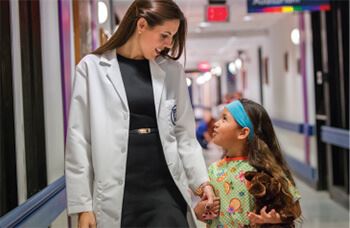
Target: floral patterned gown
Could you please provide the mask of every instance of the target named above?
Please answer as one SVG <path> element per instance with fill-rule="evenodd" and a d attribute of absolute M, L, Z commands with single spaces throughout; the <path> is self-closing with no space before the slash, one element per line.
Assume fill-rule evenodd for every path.
<path fill-rule="evenodd" d="M 254 207 L 254 198 L 248 191 L 246 187 L 244 175 L 246 171 L 253 171 L 256 169 L 248 163 L 247 157 L 225 157 L 225 158 L 210 165 L 208 170 L 211 184 L 215 190 L 215 194 L 220 197 L 220 208 L 219 215 L 216 219 L 210 220 L 207 222 L 210 228 L 237 228 L 250 224 L 247 213 L 253 211 Z M 289 189 L 295 201 L 300 200 L 300 195 L 297 189 L 290 183 Z"/>

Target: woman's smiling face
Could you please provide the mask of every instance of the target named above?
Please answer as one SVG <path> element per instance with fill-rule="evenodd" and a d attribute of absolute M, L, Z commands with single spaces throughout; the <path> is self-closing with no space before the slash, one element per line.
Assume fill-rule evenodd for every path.
<path fill-rule="evenodd" d="M 178 30 L 180 23 L 180 21 L 176 19 L 172 20 L 167 20 L 161 25 L 156 26 L 151 28 L 143 18 L 139 19 L 144 21 L 139 22 L 139 29 L 138 31 L 140 35 L 139 44 L 143 55 L 146 59 L 151 60 L 155 59 L 162 51 L 166 48 L 170 49 L 173 44 L 173 39 Z"/>

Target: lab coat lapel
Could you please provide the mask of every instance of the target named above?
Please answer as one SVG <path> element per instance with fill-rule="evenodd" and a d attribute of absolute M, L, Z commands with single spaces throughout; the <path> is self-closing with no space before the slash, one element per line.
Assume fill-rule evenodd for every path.
<path fill-rule="evenodd" d="M 106 77 L 108 78 L 108 79 L 112 84 L 115 90 L 119 96 L 126 110 L 129 110 L 128 105 L 127 98 L 124 85 L 122 78 L 121 72 L 119 66 L 116 55 L 110 52 L 107 53 L 101 56 L 101 58 L 100 65 L 104 65 L 109 67 L 107 71 Z"/>
<path fill-rule="evenodd" d="M 155 106 L 157 117 L 159 114 L 159 112 L 162 94 L 164 89 L 164 82 L 166 74 L 160 67 L 156 61 L 152 60 L 150 60 L 149 63 L 150 63 L 150 67 L 152 82 L 154 97 Z"/>

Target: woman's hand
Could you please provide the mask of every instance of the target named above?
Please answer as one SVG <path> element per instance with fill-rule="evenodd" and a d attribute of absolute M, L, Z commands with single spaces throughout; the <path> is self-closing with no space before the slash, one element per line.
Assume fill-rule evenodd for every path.
<path fill-rule="evenodd" d="M 254 214 L 256 213 L 250 212 L 248 213 L 248 217 L 252 225 L 259 224 L 277 224 L 282 222 L 281 219 L 280 214 L 278 213 L 273 209 L 268 213 L 266 213 L 266 206 L 260 210 L 260 215 Z"/>
<path fill-rule="evenodd" d="M 205 200 L 206 201 L 201 201 L 195 206 L 194 211 L 197 218 L 199 220 L 203 222 L 205 222 L 205 220 L 203 216 L 204 215 L 206 210 L 205 208 L 207 201 Z"/>
<path fill-rule="evenodd" d="M 93 212 L 89 211 L 90 212 L 83 212 L 79 213 L 78 222 L 78 228 L 96 228 L 96 221 L 95 216 Z"/>
<path fill-rule="evenodd" d="M 211 210 L 213 206 L 215 195 L 213 189 L 214 188 L 210 185 L 205 185 L 203 188 L 203 193 L 202 200 L 207 200 L 206 208 L 207 210 Z"/>
<path fill-rule="evenodd" d="M 203 222 L 209 219 L 212 219 L 218 216 L 220 208 L 220 198 L 215 196 L 213 206 L 211 210 L 207 210 L 206 208 L 208 200 L 201 201 L 198 203 L 194 209 L 195 214 L 198 220 L 203 221 Z"/>

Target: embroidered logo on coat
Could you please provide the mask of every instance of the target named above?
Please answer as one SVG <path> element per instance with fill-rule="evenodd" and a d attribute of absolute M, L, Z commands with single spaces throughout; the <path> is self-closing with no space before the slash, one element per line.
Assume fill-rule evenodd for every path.
<path fill-rule="evenodd" d="M 176 125 L 176 105 L 174 105 L 171 109 L 171 121 L 174 126 Z"/>

